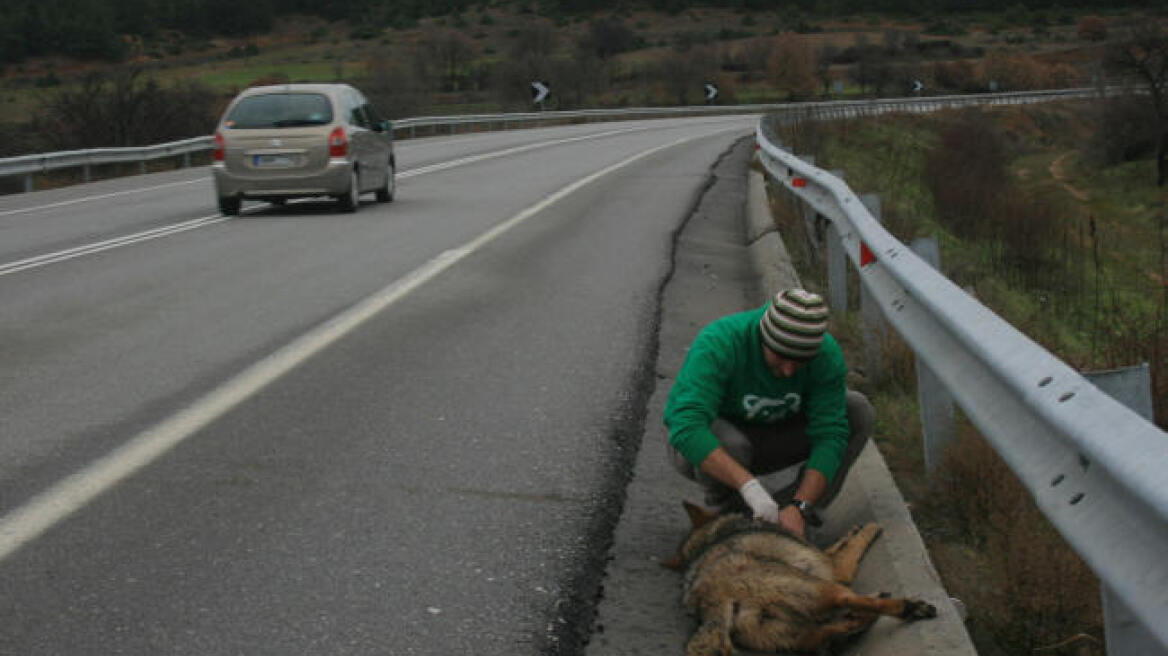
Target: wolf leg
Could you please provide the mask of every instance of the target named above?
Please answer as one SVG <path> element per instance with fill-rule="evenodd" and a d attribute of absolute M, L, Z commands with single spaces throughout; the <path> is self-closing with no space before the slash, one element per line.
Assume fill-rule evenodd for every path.
<path fill-rule="evenodd" d="M 874 597 L 858 595 L 845 586 L 840 585 L 835 588 L 835 595 L 830 606 L 840 608 L 846 608 L 865 613 L 872 613 L 897 617 L 910 621 L 936 617 L 936 611 L 935 607 L 921 600 L 901 598 L 893 598 L 885 596 Z"/>
<path fill-rule="evenodd" d="M 826 646 L 833 641 L 866 630 L 875 622 L 878 616 L 870 613 L 845 617 L 833 622 L 819 626 L 804 633 L 792 644 L 786 648 L 798 651 L 817 651 Z"/>
<path fill-rule="evenodd" d="M 862 528 L 860 525 L 854 525 L 848 532 L 848 533 L 841 537 L 834 543 L 823 550 L 826 555 L 832 556 L 845 546 Z"/>
<path fill-rule="evenodd" d="M 869 523 L 861 528 L 854 529 L 826 550 L 831 558 L 833 567 L 833 578 L 837 581 L 843 583 L 850 583 L 854 578 L 861 559 L 881 531 L 880 527 L 874 523 Z"/>
<path fill-rule="evenodd" d="M 687 644 L 686 651 L 686 656 L 729 656 L 734 652 L 730 634 L 734 609 L 733 601 L 725 601 L 717 610 L 717 614 L 711 613 L 712 617 L 706 617 Z"/>

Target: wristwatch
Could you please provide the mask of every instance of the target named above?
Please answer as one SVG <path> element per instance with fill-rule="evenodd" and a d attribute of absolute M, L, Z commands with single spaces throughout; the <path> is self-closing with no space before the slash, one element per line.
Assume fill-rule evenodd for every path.
<path fill-rule="evenodd" d="M 820 526 L 822 522 L 811 503 L 802 499 L 793 499 L 791 505 L 797 509 L 803 517 L 806 523 L 814 527 Z"/>

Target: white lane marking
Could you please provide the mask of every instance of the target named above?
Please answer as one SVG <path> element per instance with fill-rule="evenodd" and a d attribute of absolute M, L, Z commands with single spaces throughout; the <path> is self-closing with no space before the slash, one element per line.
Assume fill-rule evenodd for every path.
<path fill-rule="evenodd" d="M 91 201 L 113 198 L 147 192 L 170 187 L 194 184 L 208 181 L 208 177 L 202 176 L 197 179 L 163 184 L 147 187 L 95 195 L 29 207 L 0 211 L 0 217 L 49 209 L 59 208 Z M 557 141 L 543 142 L 527 146 L 514 148 L 493 153 L 456 160 L 446 165 L 436 165 L 401 173 L 399 177 L 410 177 L 463 164 L 475 162 L 495 156 L 504 156 L 543 146 L 556 145 L 589 138 L 597 138 L 646 128 L 636 128 L 612 131 Z"/>
<path fill-rule="evenodd" d="M 198 179 L 164 184 L 143 188 L 108 193 L 31 207 L 0 211 L 0 217 L 17 214 L 62 207 L 90 201 L 110 198 L 163 189 L 168 187 L 194 184 L 207 181 L 204 176 Z"/>
<path fill-rule="evenodd" d="M 228 220 L 228 218 L 220 215 L 213 215 L 112 239 L 33 257 L 0 265 L 0 276 L 2 276 L 116 248 L 196 229 Z"/>
<path fill-rule="evenodd" d="M 335 316 L 262 359 L 181 411 L 47 489 L 0 519 L 0 562 L 122 481 L 139 471 L 201 429 L 390 306 L 500 236 L 586 185 L 649 156 L 692 140 L 712 136 L 715 132 L 687 137 L 647 150 L 604 168 L 562 188 L 458 248 L 445 251 L 420 267 Z"/>
<path fill-rule="evenodd" d="M 230 219 L 221 215 L 213 215 L 172 225 L 123 236 L 117 238 L 12 262 L 0 264 L 0 276 L 7 275 L 100 252 L 220 223 Z M 603 132 L 582 136 L 538 143 L 472 156 L 411 170 L 398 174 L 398 178 L 409 178 L 498 157 L 503 157 L 539 148 L 649 129 L 644 127 L 639 127 Z M 149 188 L 91 197 L 89 199 L 103 198 L 149 190 Z M 76 203 L 86 199 L 42 206 L 28 210 L 54 207 Z M 163 185 L 157 188 L 173 185 Z"/>
<path fill-rule="evenodd" d="M 609 131 L 576 137 L 524 145 L 493 152 L 470 156 L 437 164 L 415 168 L 401 173 L 396 177 L 407 178 L 439 171 L 463 165 L 500 157 L 512 155 L 545 147 L 564 144 L 651 129 L 646 127 L 637 127 Z"/>

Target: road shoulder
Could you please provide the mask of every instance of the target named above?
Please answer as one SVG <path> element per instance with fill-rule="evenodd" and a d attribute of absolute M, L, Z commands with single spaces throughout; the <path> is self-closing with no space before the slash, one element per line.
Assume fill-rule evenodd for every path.
<path fill-rule="evenodd" d="M 721 315 L 761 305 L 773 289 L 797 282 L 777 231 L 759 230 L 760 212 L 767 212 L 757 173 L 749 169 L 752 141 L 740 140 L 713 168 L 714 180 L 677 237 L 674 270 L 663 290 L 655 389 L 648 403 L 645 429 L 623 511 L 615 533 L 592 637 L 584 652 L 589 656 L 681 654 L 695 624 L 685 613 L 680 601 L 681 577 L 659 563 L 677 551 L 688 524 L 681 500 L 701 501 L 700 489 L 674 472 L 666 457 L 662 412 L 671 385 L 691 340 L 702 326 Z M 910 624 L 884 618 L 844 652 L 854 655 L 919 654 L 976 655 L 961 621 L 942 587 L 899 492 L 875 446 L 868 444 L 815 540 L 827 543 L 860 521 L 878 521 L 885 531 L 868 553 L 853 587 L 860 593 L 888 592 L 922 597 L 938 606 L 938 619 Z"/>

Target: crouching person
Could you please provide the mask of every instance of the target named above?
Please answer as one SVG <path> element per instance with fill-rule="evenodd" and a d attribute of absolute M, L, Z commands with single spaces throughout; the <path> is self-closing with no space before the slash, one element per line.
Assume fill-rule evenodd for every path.
<path fill-rule="evenodd" d="M 706 487 L 706 503 L 722 512 L 744 510 L 805 538 L 807 524 L 818 524 L 815 508 L 825 508 L 835 498 L 848 472 L 874 429 L 874 410 L 863 394 L 845 389 L 846 366 L 840 346 L 827 331 L 828 309 L 819 295 L 799 289 L 782 290 L 763 308 L 724 316 L 703 328 L 695 339 L 670 392 L 663 417 L 669 432 L 669 453 L 678 471 Z M 756 477 L 790 468 L 799 471 L 793 483 L 771 494 Z"/>

